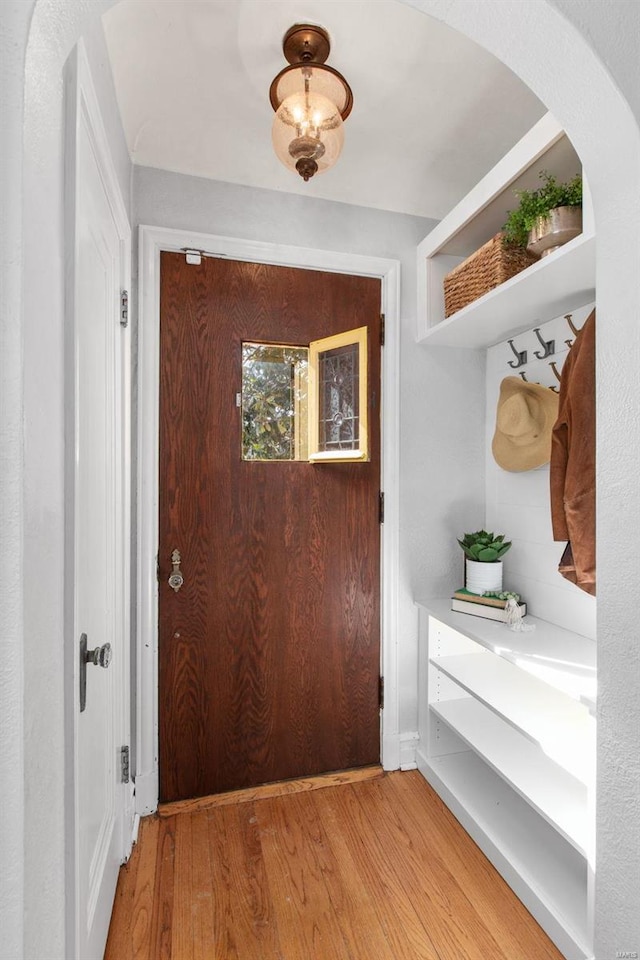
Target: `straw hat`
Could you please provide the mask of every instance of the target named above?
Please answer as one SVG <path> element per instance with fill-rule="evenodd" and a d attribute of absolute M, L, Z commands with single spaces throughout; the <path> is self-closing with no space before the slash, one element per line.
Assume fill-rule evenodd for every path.
<path fill-rule="evenodd" d="M 505 470 L 515 472 L 526 471 L 540 466 L 550 461 L 552 429 L 558 414 L 558 394 L 549 388 L 538 384 L 526 382 L 517 376 L 504 378 L 501 384 L 496 417 L 496 427 L 492 445 L 494 459 Z"/>

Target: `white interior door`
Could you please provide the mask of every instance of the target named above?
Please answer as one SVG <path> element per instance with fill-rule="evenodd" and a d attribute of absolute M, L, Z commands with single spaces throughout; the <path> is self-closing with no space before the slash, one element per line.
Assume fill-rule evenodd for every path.
<path fill-rule="evenodd" d="M 128 269 L 129 231 L 106 146 L 86 64 L 80 51 L 77 58 L 75 130 L 75 190 L 73 298 L 74 434 L 74 536 L 73 540 L 75 679 L 74 731 L 75 763 L 75 956 L 84 960 L 102 960 L 119 869 L 130 850 L 133 818 L 132 784 L 123 782 L 120 759 L 121 747 L 129 745 L 129 524 L 129 331 L 121 323 L 121 293 Z M 86 697 L 80 696 L 85 675 Z"/>

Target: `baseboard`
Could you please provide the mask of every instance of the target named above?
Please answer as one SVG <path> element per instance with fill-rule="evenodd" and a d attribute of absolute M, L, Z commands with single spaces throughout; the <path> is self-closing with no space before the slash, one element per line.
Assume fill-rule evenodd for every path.
<path fill-rule="evenodd" d="M 408 732 L 400 736 L 400 769 L 404 771 L 415 769 L 417 768 L 417 760 L 416 753 L 419 741 L 419 734 L 416 732 Z"/>
<path fill-rule="evenodd" d="M 416 749 L 419 738 L 417 732 L 405 732 L 383 738 L 383 767 L 385 771 L 398 770 L 410 770 L 416 768 Z"/>
<path fill-rule="evenodd" d="M 158 804 L 158 777 L 153 773 L 137 775 L 135 782 L 135 811 L 140 816 L 147 816 L 156 812 Z"/>

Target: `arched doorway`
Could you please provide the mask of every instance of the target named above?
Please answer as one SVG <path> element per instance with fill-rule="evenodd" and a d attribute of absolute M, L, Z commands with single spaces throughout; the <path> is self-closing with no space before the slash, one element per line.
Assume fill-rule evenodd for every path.
<path fill-rule="evenodd" d="M 5 102 L 6 128 L 3 184 L 9 284 L 1 296 L 7 336 L 2 354 L 3 374 L 11 407 L 3 437 L 9 480 L 5 512 L 9 522 L 5 550 L 17 559 L 12 576 L 25 592 L 12 592 L 5 614 L 7 631 L 18 641 L 5 652 L 10 666 L 1 726 L 15 739 L 4 784 L 8 797 L 2 828 L 15 851 L 2 878 L 0 893 L 10 909 L 5 945 L 29 943 L 35 955 L 42 936 L 50 955 L 64 956 L 65 868 L 65 746 L 62 583 L 59 562 L 64 550 L 63 403 L 62 67 L 89 18 L 98 17 L 111 3 L 54 5 L 41 0 L 14 13 L 7 45 Z M 582 157 L 592 187 L 598 236 L 597 286 L 600 329 L 598 349 L 599 595 L 600 750 L 598 784 L 596 955 L 605 956 L 638 943 L 635 897 L 638 886 L 640 819 L 627 805 L 637 786 L 633 778 L 639 715 L 637 657 L 631 644 L 636 630 L 634 606 L 617 600 L 632 593 L 636 546 L 640 536 L 640 509 L 634 496 L 640 411 L 637 377 L 640 293 L 636 281 L 640 244 L 640 137 L 636 120 L 591 44 L 551 2 L 414 0 L 413 5 L 464 33 L 499 57 L 532 88 L 563 124 Z M 631 59 L 637 52 L 623 42 L 617 55 Z M 39 776 L 25 791 L 24 769 Z M 23 930 L 25 906 L 31 918 Z M 601 24 L 603 44 L 609 35 Z M 613 942 L 624 935 L 631 943 Z M 24 154 L 19 143 L 24 128 Z"/>

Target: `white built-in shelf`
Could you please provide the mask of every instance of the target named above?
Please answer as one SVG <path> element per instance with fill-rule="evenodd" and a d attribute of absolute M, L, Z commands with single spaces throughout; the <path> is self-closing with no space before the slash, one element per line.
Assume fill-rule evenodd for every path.
<path fill-rule="evenodd" d="M 419 748 L 418 767 L 455 815 L 566 957 L 577 960 L 592 956 L 587 905 L 588 860 L 571 845 L 561 841 L 556 830 L 473 751 L 467 750 L 430 758 Z"/>
<path fill-rule="evenodd" d="M 479 348 L 490 346 L 595 300 L 595 237 L 582 234 L 573 240 L 451 316 L 431 326 L 423 332 L 422 341 L 431 345 Z"/>
<path fill-rule="evenodd" d="M 454 656 L 432 657 L 431 662 L 457 684 L 539 747 L 544 755 L 562 767 L 585 786 L 593 786 L 595 769 L 595 720 L 584 706 L 518 667 L 496 655 L 459 654 Z M 503 724 L 494 724 L 491 729 L 498 734 L 503 727 L 505 738 L 510 732 Z M 509 742 L 518 743 L 518 739 L 509 738 Z"/>
<path fill-rule="evenodd" d="M 532 616 L 526 616 L 526 623 L 536 626 L 532 632 L 513 632 L 503 623 L 452 611 L 450 598 L 436 598 L 417 601 L 431 616 L 511 663 L 521 671 L 539 679 L 546 685 L 584 704 L 591 713 L 595 713 L 596 695 L 596 645 L 593 640 Z"/>
<path fill-rule="evenodd" d="M 593 300 L 595 295 L 595 248 L 593 215 L 588 183 L 583 182 L 583 234 L 577 238 L 450 317 L 444 317 L 443 281 L 446 274 L 498 232 L 505 220 L 508 211 L 517 205 L 516 191 L 537 187 L 541 169 L 549 170 L 563 181 L 581 171 L 580 161 L 572 145 L 553 116 L 547 113 L 434 229 L 418 246 L 418 341 L 434 345 L 476 348 L 487 347 Z"/>
<path fill-rule="evenodd" d="M 530 632 L 513 631 L 504 623 L 452 611 L 450 597 L 418 601 L 420 616 L 419 726 L 418 767 L 560 949 L 570 960 L 591 957 L 589 891 L 594 872 L 595 736 L 595 644 L 592 640 L 528 615 L 524 621 L 536 629 Z"/>
<path fill-rule="evenodd" d="M 445 700 L 431 705 L 432 712 L 443 721 L 516 791 L 580 853 L 586 856 L 590 847 L 587 788 L 552 760 L 540 749 L 476 700 L 472 698 Z M 474 657 L 478 663 L 485 658 Z"/>

